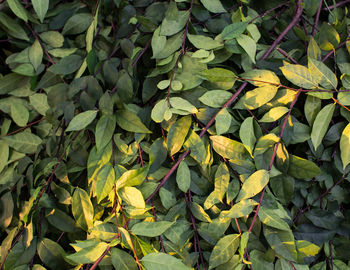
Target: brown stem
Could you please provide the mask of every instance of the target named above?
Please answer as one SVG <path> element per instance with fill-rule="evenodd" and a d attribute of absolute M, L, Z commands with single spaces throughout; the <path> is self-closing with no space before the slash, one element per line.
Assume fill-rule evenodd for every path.
<path fill-rule="evenodd" d="M 325 62 L 331 55 L 335 53 L 335 51 L 336 49 L 337 50 L 347 44 L 345 43 L 348 41 L 345 41 L 343 42 L 334 50 L 331 50 L 322 60 L 322 62 Z"/>
<path fill-rule="evenodd" d="M 320 3 L 316 14 L 315 21 L 313 26 L 311 35 L 314 36 L 315 36 L 317 28 L 317 27 L 319 20 L 321 10 L 323 2 L 323 0 L 320 0 Z"/>
<path fill-rule="evenodd" d="M 12 135 L 28 128 L 46 119 L 44 118 L 46 117 L 44 117 L 40 119 L 32 122 L 28 124 L 24 127 L 18 129 L 5 135 L 5 137 L 8 136 Z"/>
<path fill-rule="evenodd" d="M 133 63 L 132 65 L 133 69 L 137 63 L 142 56 L 148 48 L 150 46 L 152 38 L 150 38 L 146 45 L 145 46 L 145 47 L 137 57 Z"/>
<path fill-rule="evenodd" d="M 270 9 L 259 15 L 249 21 L 249 24 L 253 23 L 256 19 L 265 17 L 267 15 L 275 10 L 280 8 L 285 5 L 288 5 L 290 2 L 291 1 L 287 1 L 275 7 Z"/>
<path fill-rule="evenodd" d="M 345 0 L 336 4 L 336 7 L 340 7 L 347 4 L 348 3 L 350 3 L 350 0 Z M 326 7 L 321 10 L 326 11 L 329 9 L 331 10 L 335 8 L 334 5 L 330 5 L 332 6 L 328 6 L 328 8 Z"/>
<path fill-rule="evenodd" d="M 273 43 L 270 47 L 264 54 L 261 58 L 260 60 L 263 60 L 267 58 L 275 48 L 282 40 L 287 33 L 293 28 L 300 18 L 301 15 L 303 10 L 302 5 L 302 0 L 298 0 L 297 3 L 297 10 L 292 21 L 286 28 L 278 37 Z"/>
<path fill-rule="evenodd" d="M 277 47 L 277 51 L 279 52 L 288 59 L 295 64 L 298 64 L 298 62 L 285 51 L 279 47 L 278 49 Z"/>

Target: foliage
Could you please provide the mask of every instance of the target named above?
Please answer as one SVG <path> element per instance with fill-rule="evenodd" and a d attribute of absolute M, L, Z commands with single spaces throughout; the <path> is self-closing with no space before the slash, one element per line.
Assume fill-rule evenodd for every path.
<path fill-rule="evenodd" d="M 350 44 L 347 39 L 350 20 L 347 1 L 297 0 L 283 3 L 275 0 L 185 0 L 165 1 L 143 0 L 68 1 L 50 0 L 7 0 L 0 3 L 1 72 L 0 85 L 1 134 L 0 141 L 0 269 L 158 269 L 298 269 L 349 269 L 350 222 L 348 177 L 350 160 Z"/>

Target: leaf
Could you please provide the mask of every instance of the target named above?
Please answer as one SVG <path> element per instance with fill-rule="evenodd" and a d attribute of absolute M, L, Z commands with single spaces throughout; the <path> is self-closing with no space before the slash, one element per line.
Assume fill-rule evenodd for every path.
<path fill-rule="evenodd" d="M 7 0 L 7 2 L 10 8 L 15 15 L 26 22 L 28 21 L 28 19 L 27 12 L 23 6 L 19 1 L 20 0 Z"/>
<path fill-rule="evenodd" d="M 64 35 L 74 35 L 79 34 L 87 30 L 91 23 L 93 19 L 92 15 L 89 13 L 78 13 L 69 18 L 66 22 L 62 31 L 63 36 Z"/>
<path fill-rule="evenodd" d="M 90 247 L 85 247 L 79 251 L 73 254 L 67 256 L 66 258 L 76 263 L 77 264 L 85 264 L 94 263 L 102 254 L 106 249 L 108 246 L 108 244 L 104 242 L 100 242 L 95 245 L 89 246 Z"/>
<path fill-rule="evenodd" d="M 40 258 L 44 265 L 45 265 L 52 269 L 63 267 L 67 266 L 64 260 L 64 257 L 65 253 L 62 247 L 57 243 L 47 238 L 44 238 L 39 241 L 37 248 L 37 251 Z"/>
<path fill-rule="evenodd" d="M 150 222 L 145 221 L 137 223 L 131 228 L 131 232 L 136 235 L 144 236 L 149 237 L 154 237 L 158 236 L 162 234 L 174 224 L 175 222 L 164 221 Z"/>
<path fill-rule="evenodd" d="M 48 104 L 47 98 L 46 94 L 37 93 L 33 95 L 32 95 L 29 97 L 30 103 L 34 108 L 36 111 L 42 115 L 45 115 L 47 110 L 51 109 L 50 108 Z"/>
<path fill-rule="evenodd" d="M 6 31 L 7 33 L 15 38 L 27 41 L 29 41 L 29 38 L 23 28 L 14 20 L 1 11 L 0 14 L 0 27 Z"/>
<path fill-rule="evenodd" d="M 182 263 L 182 261 L 172 256 L 165 253 L 150 253 L 148 254 L 141 259 L 142 263 L 146 269 L 147 270 L 189 270 L 192 269 L 186 266 L 186 265 Z"/>
<path fill-rule="evenodd" d="M 167 146 L 170 152 L 171 157 L 172 156 L 177 153 L 181 149 L 184 142 L 187 134 L 191 125 L 191 116 L 184 116 L 175 122 L 170 128 L 167 137 Z"/>
<path fill-rule="evenodd" d="M 0 174 L 6 165 L 9 157 L 9 147 L 5 140 L 0 140 L 0 153 L 3 153 L 0 156 Z"/>
<path fill-rule="evenodd" d="M 42 40 L 49 45 L 54 48 L 58 48 L 62 47 L 64 42 L 64 38 L 62 34 L 57 31 L 47 31 L 45 32 L 39 34 L 41 35 L 39 35 Z M 51 54 L 52 50 L 49 50 L 50 54 Z M 68 49 L 67 47 L 67 50 L 71 50 L 73 49 Z M 52 55 L 55 56 L 56 58 L 56 55 Z"/>
<path fill-rule="evenodd" d="M 210 217 L 204 210 L 200 205 L 194 202 L 191 202 L 190 207 L 191 212 L 195 218 L 201 221 L 206 222 L 212 222 L 212 221 Z"/>
<path fill-rule="evenodd" d="M 254 132 L 254 121 L 253 117 L 249 117 L 245 119 L 241 125 L 239 132 L 239 135 L 242 142 L 244 146 L 250 154 L 251 155 L 252 155 L 255 143 L 256 143 L 256 138 Z"/>
<path fill-rule="evenodd" d="M 223 136 L 211 136 L 210 138 L 212 142 L 214 150 L 220 155 L 225 158 L 231 159 L 235 159 L 244 160 L 249 157 L 249 154 L 245 148 L 243 144 L 225 137 Z"/>
<path fill-rule="evenodd" d="M 89 197 L 87 193 L 83 189 L 77 188 L 76 188 L 73 194 L 72 201 L 72 213 L 76 221 L 78 226 L 79 226 L 84 230 L 86 231 L 93 227 L 93 223 L 94 209 Z"/>
<path fill-rule="evenodd" d="M 213 13 L 219 13 L 226 12 L 226 11 L 220 1 L 221 0 L 200 0 L 204 7 L 209 11 Z"/>
<path fill-rule="evenodd" d="M 0 78 L 0 94 L 2 95 L 7 94 L 14 90 L 22 87 L 26 87 L 26 86 L 29 82 L 29 78 L 15 73 L 10 73 Z"/>
<path fill-rule="evenodd" d="M 0 214 L 0 226 L 2 229 L 6 229 L 10 225 L 13 218 L 14 203 L 13 200 L 11 193 L 12 192 L 8 192 L 6 193 L 0 197 L 0 206 L 2 207 L 2 211 Z M 3 150 L 3 145 L 4 144 L 0 144 L 0 150 Z"/>
<path fill-rule="evenodd" d="M 290 229 L 289 225 L 284 220 L 280 218 L 276 212 L 278 212 L 272 209 L 262 206 L 261 206 L 258 214 L 260 221 L 265 224 L 271 227 L 283 230 L 289 231 Z"/>
<path fill-rule="evenodd" d="M 323 62 L 315 60 L 316 59 L 310 58 L 308 60 L 308 67 L 313 77 L 319 77 L 320 82 L 319 83 L 321 86 L 327 89 L 337 89 L 337 84 L 338 84 L 336 76 Z"/>
<path fill-rule="evenodd" d="M 142 194 L 137 188 L 131 187 L 126 186 L 118 191 L 119 194 L 123 201 L 129 205 L 134 207 L 136 208 L 140 208 L 142 209 L 146 207 L 145 204 L 145 202 Z"/>
<path fill-rule="evenodd" d="M 29 59 L 35 70 L 39 70 L 38 69 L 42 62 L 43 55 L 43 51 L 41 46 L 38 40 L 36 39 L 32 46 L 29 49 Z"/>
<path fill-rule="evenodd" d="M 339 45 L 340 41 L 340 37 L 336 30 L 335 30 L 333 26 L 326 22 L 323 22 L 323 23 L 320 29 L 320 34 L 319 39 L 320 47 L 322 50 L 329 51 L 334 49 Z"/>
<path fill-rule="evenodd" d="M 288 174 L 296 178 L 305 180 L 307 179 L 311 179 L 316 176 L 320 174 L 321 172 L 320 168 L 314 163 L 311 161 L 292 155 L 290 155 Z"/>
<path fill-rule="evenodd" d="M 127 110 L 120 110 L 116 111 L 116 120 L 118 125 L 125 130 L 132 132 L 143 133 L 152 133 L 141 121 L 139 117 L 135 114 Z"/>
<path fill-rule="evenodd" d="M 238 43 L 244 50 L 248 55 L 250 59 L 254 64 L 255 62 L 256 47 L 256 43 L 250 36 L 242 34 L 241 35 L 236 38 L 236 39 Z"/>
<path fill-rule="evenodd" d="M 224 211 L 223 210 L 220 214 L 220 217 L 225 218 L 238 218 L 246 216 L 250 214 L 253 210 L 253 209 L 258 203 L 251 199 L 245 199 L 247 200 L 242 200 L 232 206 L 230 210 Z"/>
<path fill-rule="evenodd" d="M 102 167 L 98 173 L 96 179 L 96 191 L 97 203 L 100 203 L 104 198 L 108 196 L 108 194 L 112 191 L 115 181 L 115 173 L 114 169 L 111 165 L 107 164 Z"/>
<path fill-rule="evenodd" d="M 33 7 L 35 11 L 38 16 L 38 17 L 42 24 L 48 10 L 49 6 L 49 0 L 31 0 Z"/>
<path fill-rule="evenodd" d="M 212 69 L 207 69 L 202 71 L 200 75 L 204 77 L 214 85 L 214 86 L 224 90 L 231 89 L 233 86 L 236 80 L 237 76 L 230 70 L 225 69 L 221 68 L 210 68 Z"/>
<path fill-rule="evenodd" d="M 83 62 L 82 56 L 73 54 L 63 58 L 57 63 L 56 63 L 50 67 L 49 68 L 48 70 L 53 73 L 63 75 L 65 75 L 73 73 L 79 69 Z"/>
<path fill-rule="evenodd" d="M 112 248 L 111 251 L 111 257 L 112 263 L 115 269 L 122 270 L 137 270 L 138 268 L 135 260 L 131 255 L 124 251 L 120 249 L 116 248 Z"/>
<path fill-rule="evenodd" d="M 17 151 L 28 154 L 33 153 L 35 153 L 38 147 L 42 142 L 42 139 L 36 135 L 28 132 L 21 132 L 10 136 L 4 137 L 4 139 L 10 147 L 14 148 Z"/>
<path fill-rule="evenodd" d="M 167 41 L 166 37 L 162 35 L 160 35 L 160 27 L 158 27 L 154 32 L 152 37 L 151 44 L 152 49 L 153 53 L 153 58 L 157 58 L 157 56 L 161 53 L 165 46 Z"/>
<path fill-rule="evenodd" d="M 87 127 L 96 117 L 98 111 L 96 110 L 91 110 L 87 111 L 80 113 L 73 118 L 70 122 L 66 130 L 66 132 L 71 131 L 78 131 L 83 129 Z"/>
<path fill-rule="evenodd" d="M 280 67 L 281 70 L 283 74 L 289 81 L 298 86 L 305 89 L 310 89 L 317 88 L 320 80 L 319 81 L 320 78 L 314 76 L 310 71 L 310 70 L 303 66 L 285 63 L 284 66 Z"/>
<path fill-rule="evenodd" d="M 185 149 L 189 149 L 191 150 L 190 155 L 198 162 L 202 164 L 203 164 L 206 162 L 207 152 L 204 144 L 199 135 L 192 130 L 191 129 L 190 134 L 184 144 Z"/>
<path fill-rule="evenodd" d="M 331 121 L 335 108 L 335 104 L 329 104 L 322 108 L 321 110 L 317 115 L 312 128 L 311 137 L 312 142 L 315 150 L 320 146 L 325 135 L 328 129 L 328 127 Z"/>
<path fill-rule="evenodd" d="M 96 125 L 95 137 L 96 139 L 96 147 L 98 151 L 102 150 L 111 140 L 113 136 L 116 124 L 116 119 L 112 116 L 107 115 L 103 115 L 98 121 Z"/>
<path fill-rule="evenodd" d="M 212 269 L 218 266 L 227 262 L 235 253 L 239 245 L 240 241 L 240 235 L 238 234 L 231 234 L 223 237 L 219 240 L 213 249 L 213 250 L 210 256 L 209 263 L 209 269 Z"/>
<path fill-rule="evenodd" d="M 268 183 L 269 181 L 269 172 L 265 170 L 259 170 L 249 176 L 249 178 L 244 181 L 241 189 L 236 199 L 237 202 L 241 201 L 241 200 L 249 198 L 254 196 L 261 192 Z"/>
<path fill-rule="evenodd" d="M 147 175 L 149 168 L 150 167 L 146 167 L 142 168 L 133 170 L 129 170 L 123 173 L 120 178 L 116 180 L 116 188 L 117 190 L 125 186 L 136 186 L 141 184 L 145 179 Z"/>
<path fill-rule="evenodd" d="M 227 108 L 223 108 L 223 109 L 219 111 L 215 119 L 215 127 L 217 135 L 220 135 L 228 132 L 230 128 L 233 121 L 234 121 L 232 116 L 231 115 L 228 111 Z"/>
<path fill-rule="evenodd" d="M 240 75 L 242 76 L 239 76 L 243 78 L 253 85 L 261 87 L 262 86 L 271 86 L 269 85 L 279 86 L 280 84 L 280 80 L 278 76 L 273 72 L 269 70 L 258 69 L 254 69 L 246 72 Z"/>
<path fill-rule="evenodd" d="M 213 91 L 208 91 L 197 100 L 201 101 L 204 104 L 211 107 L 216 108 L 221 108 L 233 95 L 233 94 L 227 91 L 221 90 L 211 90 Z"/>
<path fill-rule="evenodd" d="M 189 12 L 187 11 L 178 11 L 178 10 L 175 3 L 170 3 L 169 6 L 167 13 L 165 17 L 162 22 L 160 30 L 160 35 L 169 36 L 171 36 L 181 31 L 185 26 L 189 16 Z"/>
<path fill-rule="evenodd" d="M 223 44 L 217 40 L 211 38 L 206 36 L 200 35 L 194 35 L 188 34 L 187 36 L 189 40 L 196 48 L 201 49 L 209 50 L 216 49 L 223 46 Z"/>
<path fill-rule="evenodd" d="M 321 108 L 321 101 L 319 98 L 308 95 L 305 102 L 304 106 L 305 116 L 310 126 L 313 126 L 314 121 Z"/>
<path fill-rule="evenodd" d="M 318 61 L 321 60 L 321 51 L 318 45 L 313 37 L 311 37 L 309 43 L 307 51 L 307 54 L 309 59 L 311 58 Z"/>
<path fill-rule="evenodd" d="M 279 106 L 272 108 L 270 111 L 265 114 L 264 115 L 260 120 L 260 122 L 272 122 L 276 121 L 288 112 L 290 110 L 287 108 L 282 106 Z"/>
<path fill-rule="evenodd" d="M 176 179 L 177 184 L 180 190 L 184 192 L 187 192 L 190 187 L 191 180 L 190 171 L 185 161 L 181 161 L 179 165 L 177 170 Z"/>
<path fill-rule="evenodd" d="M 340 140 L 340 148 L 341 158 L 343 165 L 343 167 L 344 171 L 346 167 L 350 162 L 350 124 L 348 124 L 343 131 Z"/>
<path fill-rule="evenodd" d="M 29 119 L 29 113 L 28 109 L 24 106 L 20 104 L 11 104 L 11 116 L 14 121 L 18 126 L 22 127 L 26 126 Z"/>
<path fill-rule="evenodd" d="M 274 98 L 277 92 L 278 88 L 278 87 L 271 85 L 267 85 L 259 87 L 247 92 L 246 93 L 238 102 L 235 106 L 235 108 L 240 109 L 244 109 L 246 108 L 252 110 L 260 107 L 268 102 Z"/>
<path fill-rule="evenodd" d="M 223 30 L 221 34 L 223 39 L 226 40 L 233 39 L 239 37 L 245 31 L 248 24 L 245 22 L 235 22 L 231 24 L 226 26 Z"/>
<path fill-rule="evenodd" d="M 151 115 L 152 120 L 158 123 L 162 122 L 164 120 L 164 116 L 166 112 L 169 108 L 168 107 L 167 101 L 165 99 L 161 99 L 163 100 L 158 101 L 156 105 L 154 106 L 152 110 Z"/>
<path fill-rule="evenodd" d="M 191 103 L 184 99 L 179 97 L 173 97 L 169 99 L 169 100 L 171 107 L 175 108 L 175 109 L 184 111 L 189 113 L 194 114 L 198 112 L 197 108 L 191 104 Z"/>

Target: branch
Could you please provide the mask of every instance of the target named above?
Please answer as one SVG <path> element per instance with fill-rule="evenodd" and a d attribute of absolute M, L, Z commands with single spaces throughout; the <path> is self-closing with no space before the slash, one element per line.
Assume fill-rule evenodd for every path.
<path fill-rule="evenodd" d="M 18 129 L 5 135 L 5 137 L 8 136 L 15 134 L 32 126 L 33 125 L 34 125 L 46 119 L 44 118 L 46 117 L 44 117 L 40 119 L 32 122 L 28 124 L 24 127 Z"/>
<path fill-rule="evenodd" d="M 335 7 L 333 6 L 335 5 L 328 6 L 328 8 L 326 7 L 322 9 L 324 11 L 331 10 L 335 8 L 336 7 L 340 7 L 347 4 L 348 3 L 350 3 L 350 0 L 347 0 L 337 3 Z"/>
<path fill-rule="evenodd" d="M 270 47 L 264 54 L 261 58 L 260 60 L 263 60 L 267 58 L 275 48 L 282 40 L 287 33 L 294 27 L 300 18 L 301 15 L 303 10 L 302 5 L 302 0 L 298 0 L 297 3 L 297 10 L 292 21 L 280 35 L 273 43 Z"/>
<path fill-rule="evenodd" d="M 329 57 L 330 56 L 336 52 L 334 51 L 337 50 L 345 45 L 347 41 L 345 41 L 343 42 L 334 50 L 331 50 L 322 60 L 322 62 L 325 62 Z"/>
<path fill-rule="evenodd" d="M 320 0 L 320 3 L 316 14 L 315 21 L 313 26 L 311 35 L 314 36 L 316 33 L 318 23 L 319 19 L 322 6 L 323 2 L 323 0 Z"/>
<path fill-rule="evenodd" d="M 275 7 L 270 9 L 259 15 L 249 21 L 249 24 L 253 23 L 253 22 L 259 18 L 263 18 L 264 17 L 275 10 L 280 8 L 285 5 L 287 5 L 291 2 L 289 1 L 287 1 Z"/>

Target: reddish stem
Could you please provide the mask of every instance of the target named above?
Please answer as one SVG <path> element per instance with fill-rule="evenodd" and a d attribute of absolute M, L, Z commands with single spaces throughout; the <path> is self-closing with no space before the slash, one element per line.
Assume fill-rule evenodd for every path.
<path fill-rule="evenodd" d="M 315 21 L 313 26 L 311 35 L 314 36 L 315 36 L 317 28 L 317 27 L 319 20 L 321 10 L 323 2 L 323 0 L 320 0 L 320 3 L 316 14 Z"/>

